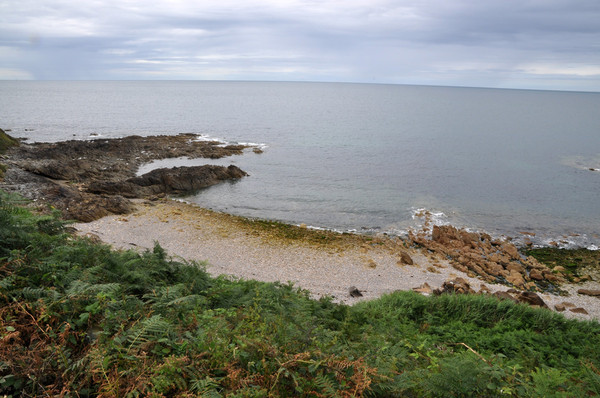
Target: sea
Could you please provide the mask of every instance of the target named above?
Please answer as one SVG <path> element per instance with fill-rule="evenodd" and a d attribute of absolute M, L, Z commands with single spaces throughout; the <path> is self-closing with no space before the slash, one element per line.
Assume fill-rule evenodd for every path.
<path fill-rule="evenodd" d="M 535 246 L 584 247 L 596 250 L 600 247 L 600 93 L 372 84 L 288 82 L 185 81 L 0 81 L 0 128 L 29 142 L 97 139 L 139 135 L 172 135 L 195 132 L 202 139 L 253 145 L 242 155 L 211 161 L 204 159 L 171 159 L 142 166 L 140 173 L 159 167 L 206 164 L 237 165 L 250 175 L 240 180 L 208 188 L 183 199 L 220 212 L 346 232 L 401 235 L 434 224 L 446 224 L 514 239 L 518 243 L 532 242 Z"/>

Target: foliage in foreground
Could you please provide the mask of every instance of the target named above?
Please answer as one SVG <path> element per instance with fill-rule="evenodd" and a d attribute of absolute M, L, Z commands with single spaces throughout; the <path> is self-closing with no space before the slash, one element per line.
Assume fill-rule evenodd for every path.
<path fill-rule="evenodd" d="M 199 265 L 172 261 L 160 247 L 142 254 L 131 251 L 112 251 L 106 246 L 70 236 L 56 216 L 38 216 L 14 204 L 14 199 L 0 192 L 0 394 L 11 396 L 250 396 L 423 396 L 427 397 L 516 396 L 553 397 L 594 396 L 600 394 L 600 324 L 568 320 L 557 314 L 480 296 L 445 296 L 429 298 L 403 291 L 351 307 L 334 304 L 329 299 L 311 300 L 307 293 L 286 285 L 212 278 Z"/>

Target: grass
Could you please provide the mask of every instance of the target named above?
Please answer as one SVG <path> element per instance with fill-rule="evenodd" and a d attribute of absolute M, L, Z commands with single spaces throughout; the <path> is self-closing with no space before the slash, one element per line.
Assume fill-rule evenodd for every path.
<path fill-rule="evenodd" d="M 559 314 L 478 295 L 451 295 L 424 297 L 411 292 L 399 292 L 351 307 L 334 303 L 328 299 L 314 300 L 293 285 L 210 277 L 200 264 L 173 261 L 159 245 L 142 254 L 131 251 L 113 251 L 107 246 L 69 235 L 58 214 L 38 215 L 20 206 L 18 198 L 0 192 L 0 396 L 14 396 L 155 397 L 228 396 L 237 397 L 290 396 L 325 397 L 375 396 L 390 397 L 471 397 L 476 396 L 553 397 L 596 396 L 600 393 L 600 323 L 567 320 Z"/>
<path fill-rule="evenodd" d="M 15 139 L 7 134 L 1 129 L 0 130 L 0 154 L 4 153 L 7 149 L 13 146 L 19 145 L 19 141 Z"/>

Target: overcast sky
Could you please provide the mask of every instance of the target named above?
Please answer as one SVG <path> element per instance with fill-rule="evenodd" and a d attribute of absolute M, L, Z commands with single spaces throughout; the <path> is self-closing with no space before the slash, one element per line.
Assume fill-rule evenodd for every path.
<path fill-rule="evenodd" d="M 0 0 L 0 79 L 165 79 L 333 81 L 600 91 L 600 0 L 271 0 Z"/>

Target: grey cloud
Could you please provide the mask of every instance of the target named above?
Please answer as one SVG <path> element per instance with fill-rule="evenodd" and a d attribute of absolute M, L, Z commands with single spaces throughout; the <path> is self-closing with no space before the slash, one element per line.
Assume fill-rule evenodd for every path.
<path fill-rule="evenodd" d="M 593 68 L 600 63 L 600 3 L 595 0 L 565 0 L 411 1 L 319 2 L 315 1 L 271 3 L 267 0 L 236 3 L 232 0 L 222 4 L 188 1 L 97 1 L 75 3 L 59 0 L 38 3 L 27 0 L 7 0 L 0 8 L 0 55 L 11 70 L 18 69 L 37 78 L 85 78 L 102 79 L 139 78 L 201 78 L 292 80 L 337 80 L 460 85 L 506 86 L 543 88 L 546 80 L 548 88 L 559 87 L 585 88 L 600 91 L 600 71 L 594 75 Z M 569 70 L 586 70 L 586 74 L 562 73 Z"/>

